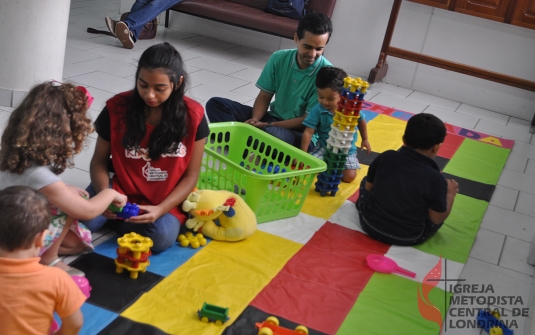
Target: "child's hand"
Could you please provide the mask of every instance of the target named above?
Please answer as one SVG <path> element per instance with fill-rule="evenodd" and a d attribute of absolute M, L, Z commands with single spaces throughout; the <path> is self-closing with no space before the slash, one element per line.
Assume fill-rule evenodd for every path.
<path fill-rule="evenodd" d="M 446 179 L 447 183 L 447 194 L 455 196 L 459 191 L 458 184 L 455 180 L 451 179 Z"/>
<path fill-rule="evenodd" d="M 368 140 L 366 139 L 367 140 L 362 140 L 361 144 L 361 148 L 363 151 L 365 147 L 368 155 L 369 153 L 370 155 L 371 150 L 371 146 Z"/>
<path fill-rule="evenodd" d="M 121 208 L 125 206 L 127 201 L 127 196 L 119 193 L 117 192 L 116 196 L 112 203 L 116 206 Z"/>

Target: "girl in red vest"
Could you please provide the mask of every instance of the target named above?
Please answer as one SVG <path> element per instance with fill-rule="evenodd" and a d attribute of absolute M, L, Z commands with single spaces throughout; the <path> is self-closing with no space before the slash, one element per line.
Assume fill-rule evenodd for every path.
<path fill-rule="evenodd" d="M 203 109 L 200 104 L 184 95 L 187 78 L 179 52 L 167 42 L 149 47 L 142 55 L 139 61 L 135 77 L 136 82 L 133 90 L 119 94 L 107 101 L 106 105 L 95 122 L 95 126 L 98 136 L 94 154 L 90 166 L 91 184 L 87 190 L 91 196 L 110 187 L 128 196 L 129 202 L 138 204 L 141 211 L 139 215 L 120 221 L 109 209 L 101 217 L 85 222 L 89 229 L 94 232 L 108 222 L 108 226 L 120 235 L 133 232 L 152 238 L 154 245 L 151 250 L 158 252 L 167 249 L 176 241 L 181 223 L 185 223 L 186 217 L 180 206 L 195 186 L 198 178 L 206 138 L 209 132 Z M 109 178 L 109 172 L 114 172 L 113 179 Z"/>

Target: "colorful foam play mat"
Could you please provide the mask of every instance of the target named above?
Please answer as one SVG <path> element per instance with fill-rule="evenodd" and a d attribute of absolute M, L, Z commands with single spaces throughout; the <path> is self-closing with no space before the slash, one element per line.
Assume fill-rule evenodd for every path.
<path fill-rule="evenodd" d="M 183 247 L 178 243 L 164 252 L 149 257 L 150 265 L 133 280 L 127 271 L 116 274 L 117 236 L 97 246 L 95 252 L 80 257 L 71 264 L 85 272 L 92 288 L 91 295 L 82 308 L 85 320 L 81 334 L 183 334 L 188 335 L 217 334 L 236 335 L 259 334 L 259 328 L 273 327 L 272 334 L 306 334 L 301 325 L 308 329 L 308 334 L 378 334 L 439 334 L 452 295 L 443 279 L 453 280 L 458 278 L 467 260 L 483 217 L 514 142 L 447 124 L 448 134 L 435 160 L 446 177 L 458 180 L 460 190 L 451 213 L 444 225 L 431 239 L 416 247 L 395 247 L 373 240 L 362 232 L 354 203 L 358 195 L 358 187 L 370 164 L 377 155 L 387 150 L 401 148 L 405 125 L 410 113 L 366 102 L 362 108 L 368 123 L 368 134 L 373 151 L 369 156 L 359 152 L 361 169 L 356 180 L 349 184 L 342 183 L 336 196 L 322 196 L 311 187 L 298 216 L 258 224 L 258 229 L 251 237 L 239 242 L 209 241 L 199 248 Z M 366 263 L 366 257 L 373 254 L 387 256 L 399 266 L 416 274 L 414 278 L 403 274 L 374 272 Z M 208 323 L 200 321 L 207 314 Z"/>

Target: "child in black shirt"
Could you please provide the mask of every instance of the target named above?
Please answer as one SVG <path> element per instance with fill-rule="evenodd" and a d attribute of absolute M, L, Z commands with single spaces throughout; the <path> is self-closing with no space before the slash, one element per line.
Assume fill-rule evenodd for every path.
<path fill-rule="evenodd" d="M 359 199 L 356 204 L 359 214 L 360 222 L 364 231 L 372 237 L 383 242 L 395 245 L 413 245 L 421 243 L 436 233 L 450 213 L 454 199 L 458 191 L 458 183 L 454 180 L 444 178 L 434 159 L 446 136 L 446 129 L 443 122 L 431 114 L 422 113 L 412 116 L 408 121 L 403 138 L 404 146 L 398 151 L 390 150 L 383 153 L 374 160 L 370 166 L 367 177 L 362 180 Z"/>

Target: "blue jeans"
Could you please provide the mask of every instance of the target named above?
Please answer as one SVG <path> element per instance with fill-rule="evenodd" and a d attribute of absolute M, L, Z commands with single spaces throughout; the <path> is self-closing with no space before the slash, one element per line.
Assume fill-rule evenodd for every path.
<path fill-rule="evenodd" d="M 158 252 L 166 250 L 174 244 L 178 236 L 180 228 L 180 222 L 174 215 L 167 213 L 150 224 L 138 224 L 129 222 L 125 222 L 122 220 L 109 220 L 101 215 L 93 219 L 85 221 L 82 221 L 91 232 L 95 231 L 106 225 L 121 236 L 131 232 L 135 232 L 143 236 L 151 238 L 153 242 L 153 247 L 150 249 L 154 252 Z M 95 196 L 96 192 L 91 184 L 86 189 L 90 196 L 91 197 Z"/>
<path fill-rule="evenodd" d="M 136 41 L 144 25 L 150 21 L 155 18 L 162 12 L 166 10 L 170 7 L 182 1 L 183 0 L 136 0 L 131 9 L 127 19 L 123 21 L 126 23 L 133 35 L 134 42 Z"/>
<path fill-rule="evenodd" d="M 213 123 L 222 122 L 230 122 L 232 121 L 243 122 L 252 118 L 252 107 L 244 105 L 238 102 L 223 98 L 215 97 L 207 101 L 206 106 L 206 111 L 209 121 Z M 301 144 L 302 132 L 295 130 L 273 126 L 261 128 L 266 132 L 279 139 L 295 147 L 300 148 Z M 275 117 L 268 113 L 259 121 L 266 122 L 272 122 L 281 121 L 281 119 Z"/>

